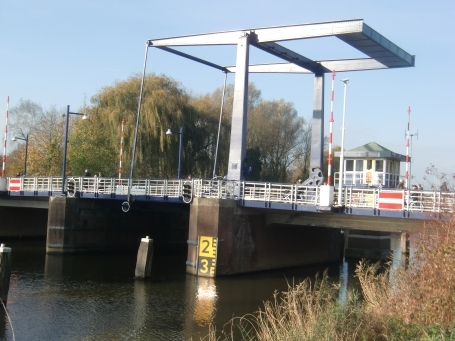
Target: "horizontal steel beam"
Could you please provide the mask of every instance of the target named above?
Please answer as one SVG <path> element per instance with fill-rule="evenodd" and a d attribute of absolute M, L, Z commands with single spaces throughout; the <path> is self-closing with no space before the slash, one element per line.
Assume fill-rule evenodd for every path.
<path fill-rule="evenodd" d="M 354 19 L 354 20 L 294 25 L 263 28 L 256 28 L 230 31 L 191 35 L 182 36 L 159 39 L 149 39 L 149 46 L 184 46 L 207 45 L 233 45 L 237 44 L 239 38 L 246 33 L 252 33 L 256 35 L 258 43 L 301 39 L 328 36 L 332 36 L 342 34 L 362 32 L 363 19 Z"/>
<path fill-rule="evenodd" d="M 321 74 L 321 73 L 332 72 L 326 69 L 320 64 L 291 50 L 280 45 L 275 43 L 267 42 L 269 43 L 252 43 L 252 45 L 262 50 L 280 58 L 294 64 L 306 69 L 314 73 Z"/>
<path fill-rule="evenodd" d="M 339 72 L 384 69 L 388 67 L 371 58 L 365 58 L 363 59 L 352 59 L 338 60 L 316 61 L 315 62 L 321 65 L 324 73 L 330 73 L 333 71 Z M 313 72 L 303 67 L 290 63 L 271 63 L 267 64 L 257 64 L 249 66 L 249 73 L 289 73 L 312 74 Z M 235 66 L 230 66 L 225 68 L 233 73 L 237 72 Z"/>
<path fill-rule="evenodd" d="M 186 58 L 200 63 L 209 66 L 220 70 L 224 72 L 230 72 L 229 70 L 224 67 L 210 62 L 179 51 L 166 47 L 160 47 L 158 46 L 157 48 Z"/>

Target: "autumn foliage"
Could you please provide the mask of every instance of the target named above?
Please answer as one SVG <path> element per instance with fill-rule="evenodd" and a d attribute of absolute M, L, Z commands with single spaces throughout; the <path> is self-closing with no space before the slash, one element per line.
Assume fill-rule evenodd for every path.
<path fill-rule="evenodd" d="M 145 78 L 138 128 L 136 155 L 134 162 L 134 177 L 161 178 L 173 178 L 177 176 L 178 149 L 179 135 L 165 135 L 167 129 L 178 130 L 183 127 L 182 174 L 197 177 L 212 177 L 215 155 L 218 151 L 216 175 L 226 175 L 229 154 L 230 130 L 233 96 L 233 85 L 226 86 L 224 106 L 221 113 L 221 89 L 202 95 L 193 95 L 180 83 L 166 76 L 149 74 Z M 141 76 L 133 76 L 126 80 L 117 82 L 102 89 L 90 99 L 90 103 L 81 108 L 71 108 L 71 112 L 87 113 L 90 117 L 88 121 L 77 115 L 70 115 L 67 160 L 67 175 L 83 175 L 85 169 L 89 169 L 93 175 L 99 172 L 106 176 L 117 176 L 119 164 L 121 121 L 125 119 L 122 170 L 124 176 L 129 177 L 139 100 Z M 253 180 L 290 181 L 307 165 L 308 156 L 302 147 L 304 131 L 308 128 L 291 103 L 280 100 L 263 100 L 259 89 L 250 83 L 248 109 L 248 155 L 253 158 L 251 162 L 255 167 Z M 29 135 L 27 175 L 44 176 L 61 175 L 66 108 L 43 110 L 39 105 L 28 100 L 21 100 L 18 106 L 11 110 L 11 127 L 13 132 L 22 136 Z M 23 145 L 15 144 L 8 162 L 8 174 L 22 172 L 24 153 Z M 221 117 L 218 150 L 216 150 L 220 117 Z"/>

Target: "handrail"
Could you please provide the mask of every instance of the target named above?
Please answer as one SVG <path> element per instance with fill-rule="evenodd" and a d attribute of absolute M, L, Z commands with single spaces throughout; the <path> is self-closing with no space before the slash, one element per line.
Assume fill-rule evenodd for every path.
<path fill-rule="evenodd" d="M 225 199 L 240 199 L 246 201 L 296 205 L 319 206 L 321 186 L 304 186 L 296 184 L 244 181 L 237 181 L 205 179 L 191 179 L 193 197 Z M 451 192 L 429 191 L 420 191 L 376 188 L 344 187 L 341 194 L 342 207 L 357 209 L 387 209 L 387 202 L 400 203 L 395 210 L 411 212 L 426 212 L 430 213 L 455 212 L 455 193 Z M 143 178 L 130 180 L 104 177 L 80 177 L 68 176 L 67 179 L 74 181 L 75 191 L 83 195 L 110 196 L 118 196 L 127 195 L 129 186 L 131 186 L 131 195 L 160 198 L 183 198 L 184 183 L 189 180 L 167 179 L 147 179 Z M 20 177 L 22 178 L 7 178 L 7 189 L 11 196 L 18 192 L 22 192 L 29 196 L 38 195 L 55 195 L 61 192 L 62 184 L 62 177 Z M 338 191 L 334 192 L 334 204 L 338 204 Z M 9 191 L 11 179 L 16 179 L 13 183 L 15 190 Z M 19 179 L 20 190 L 17 190 L 18 183 Z M 391 200 L 390 195 L 394 196 Z"/>

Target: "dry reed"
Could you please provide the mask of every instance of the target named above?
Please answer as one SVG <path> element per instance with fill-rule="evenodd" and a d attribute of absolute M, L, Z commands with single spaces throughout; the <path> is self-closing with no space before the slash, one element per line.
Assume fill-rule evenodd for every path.
<path fill-rule="evenodd" d="M 296 285 L 288 285 L 288 292 L 275 292 L 273 300 L 264 302 L 264 307 L 258 312 L 233 319 L 225 326 L 225 330 L 217 332 L 213 327 L 203 340 L 212 341 L 230 341 L 234 340 L 257 341 L 295 341 L 308 340 L 353 341 L 438 340 L 442 341 L 455 340 L 455 217 L 427 222 L 424 231 L 415 238 L 413 254 L 406 267 L 401 266 L 396 268 L 385 267 L 379 263 L 372 264 L 362 259 L 357 266 L 356 275 L 359 279 L 363 296 L 350 292 L 346 301 L 340 302 L 338 295 L 339 286 L 331 283 L 326 272 L 312 282 L 309 278 Z"/>
<path fill-rule="evenodd" d="M 416 236 L 414 253 L 410 260 L 407 268 L 401 267 L 380 272 L 378 264 L 369 264 L 365 261 L 361 261 L 357 266 L 356 273 L 360 281 L 363 294 L 367 303 L 367 312 L 373 316 L 376 320 L 400 322 L 404 325 L 411 326 L 424 330 L 429 327 L 434 326 L 445 332 L 450 332 L 455 326 L 455 218 L 443 219 L 426 222 L 424 231 Z M 391 324 L 383 323 L 386 327 Z"/>

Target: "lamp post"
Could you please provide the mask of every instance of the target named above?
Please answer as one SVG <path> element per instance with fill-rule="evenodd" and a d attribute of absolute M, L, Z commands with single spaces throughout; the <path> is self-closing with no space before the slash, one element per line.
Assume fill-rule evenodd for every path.
<path fill-rule="evenodd" d="M 342 187 L 344 180 L 344 141 L 345 123 L 346 101 L 346 96 L 347 84 L 349 80 L 349 78 L 347 78 L 340 81 L 344 83 L 344 101 L 343 105 L 342 126 L 341 148 L 340 155 L 340 176 L 338 192 L 338 203 L 341 207 L 342 203 Z"/>
<path fill-rule="evenodd" d="M 62 191 L 61 195 L 64 196 L 65 194 L 65 185 L 66 169 L 67 149 L 68 140 L 69 120 L 69 116 L 72 115 L 78 115 L 83 117 L 81 118 L 85 120 L 88 119 L 88 115 L 79 113 L 71 112 L 70 111 L 70 105 L 67 106 L 66 121 L 65 126 L 64 147 L 63 157 L 62 172 Z"/>
<path fill-rule="evenodd" d="M 12 141 L 23 140 L 25 141 L 25 148 L 24 163 L 24 167 L 23 176 L 26 176 L 27 170 L 27 165 L 28 147 L 28 134 L 24 137 L 26 138 L 15 136 L 12 139 Z"/>
<path fill-rule="evenodd" d="M 412 164 L 412 150 L 413 144 L 412 140 L 413 136 L 416 136 L 418 140 L 418 130 L 417 133 L 413 134 L 409 134 L 410 138 L 411 136 L 410 151 L 410 155 L 409 172 L 409 183 L 408 188 L 411 188 L 412 174 L 411 176 Z"/>
<path fill-rule="evenodd" d="M 170 128 L 166 131 L 166 135 L 179 134 L 179 147 L 178 166 L 178 179 L 181 179 L 181 168 L 182 150 L 182 146 L 183 130 L 183 126 L 182 128 L 181 126 L 179 131 L 171 130 Z"/>

